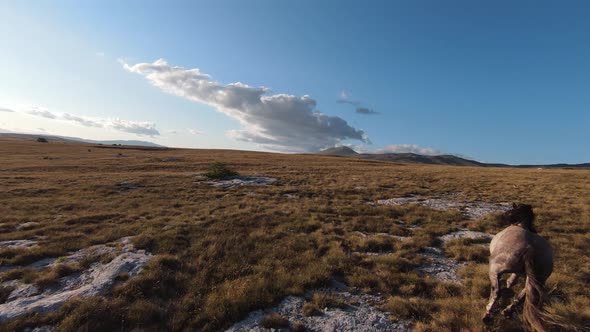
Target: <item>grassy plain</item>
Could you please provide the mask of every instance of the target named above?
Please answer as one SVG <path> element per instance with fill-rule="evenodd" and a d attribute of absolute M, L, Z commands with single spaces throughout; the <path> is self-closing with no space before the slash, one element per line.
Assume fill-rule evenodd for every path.
<path fill-rule="evenodd" d="M 468 222 L 456 211 L 436 211 L 416 206 L 399 207 L 371 206 L 367 202 L 413 194 L 436 196 L 457 192 L 459 199 L 527 203 L 535 206 L 537 230 L 556 248 L 556 268 L 549 282 L 554 301 L 547 309 L 569 323 L 572 330 L 590 325 L 590 171 L 457 167 L 409 165 L 317 155 L 291 155 L 223 150 L 142 150 L 57 142 L 44 143 L 0 140 L 0 240 L 39 239 L 39 248 L 0 251 L 0 264 L 24 265 L 46 257 L 60 257 L 71 251 L 133 235 L 134 244 L 156 255 L 141 275 L 116 288 L 105 297 L 72 301 L 50 315 L 29 315 L 4 324 L 3 330 L 21 330 L 28 326 L 56 325 L 58 331 L 83 330 L 185 330 L 218 331 L 245 317 L 252 310 L 270 306 L 288 294 L 299 294 L 326 284 L 335 277 L 363 292 L 384 294 L 386 301 L 382 306 L 395 319 L 411 319 L 418 331 L 484 331 L 480 320 L 489 293 L 485 252 L 456 240 L 447 247 L 448 256 L 470 262 L 460 273 L 465 281 L 461 287 L 418 275 L 413 269 L 424 260 L 416 253 L 437 241 L 435 237 L 461 227 L 494 233 L 501 229 L 492 217 Z M 241 174 L 277 177 L 277 184 L 266 187 L 239 187 L 227 189 L 209 186 L 198 176 L 215 162 L 223 162 Z M 81 267 L 74 266 L 44 273 L 23 269 L 0 275 L 1 280 L 18 278 L 41 285 Z M 410 241 L 400 242 L 388 237 L 368 240 L 359 236 L 356 231 L 410 236 L 404 225 L 421 225 Z M 519 331 L 519 321 L 499 318 L 489 330 Z M 357 255 L 353 252 L 373 252 L 385 249 L 394 251 L 388 256 Z"/>

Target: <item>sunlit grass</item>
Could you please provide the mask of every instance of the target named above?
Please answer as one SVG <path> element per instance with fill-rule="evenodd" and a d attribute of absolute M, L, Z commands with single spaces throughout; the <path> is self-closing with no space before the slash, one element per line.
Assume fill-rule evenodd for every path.
<path fill-rule="evenodd" d="M 250 311 L 274 305 L 287 295 L 303 295 L 306 291 L 326 286 L 335 275 L 360 291 L 385 296 L 384 308 L 395 318 L 412 320 L 417 330 L 448 331 L 483 331 L 480 319 L 489 294 L 485 248 L 458 240 L 445 245 L 446 255 L 469 263 L 460 273 L 465 283 L 459 287 L 421 276 L 413 270 L 424 261 L 418 254 L 426 246 L 439 245 L 436 237 L 462 227 L 494 233 L 501 229 L 492 216 L 478 221 L 465 221 L 457 211 L 435 211 L 419 206 L 395 207 L 367 205 L 375 200 L 414 194 L 437 196 L 458 192 L 458 199 L 531 203 L 537 214 L 537 229 L 556 247 L 556 269 L 548 283 L 556 302 L 547 308 L 574 326 L 589 325 L 588 307 L 590 272 L 590 171 L 482 168 L 406 165 L 322 156 L 268 154 L 253 152 L 173 149 L 159 151 L 100 149 L 78 144 L 0 142 L 0 155 L 4 156 L 0 169 L 0 240 L 38 239 L 39 247 L 0 251 L 0 263 L 18 265 L 20 269 L 0 274 L 0 280 L 19 279 L 25 282 L 51 285 L 58 278 L 77 269 L 48 270 L 46 280 L 24 265 L 48 257 L 60 257 L 79 249 L 132 236 L 133 244 L 156 255 L 140 275 L 113 289 L 105 298 L 73 300 L 56 313 L 43 316 L 29 315 L 5 324 L 8 330 L 43 324 L 56 325 L 58 330 L 68 331 L 75 327 L 90 330 L 121 329 L 217 331 L 245 317 Z M 200 178 L 217 160 L 246 177 L 251 175 L 277 177 L 277 184 L 265 187 L 218 188 L 209 186 Z M 518 319 L 510 321 L 499 318 L 493 328 L 499 331 L 519 329 Z M 377 233 L 413 237 L 403 242 Z M 126 189 L 119 185 L 123 180 L 133 184 L 134 189 Z M 320 299 L 308 301 L 320 308 Z M 411 232 L 407 226 L 420 226 Z M 19 225 L 34 222 L 18 230 Z"/>

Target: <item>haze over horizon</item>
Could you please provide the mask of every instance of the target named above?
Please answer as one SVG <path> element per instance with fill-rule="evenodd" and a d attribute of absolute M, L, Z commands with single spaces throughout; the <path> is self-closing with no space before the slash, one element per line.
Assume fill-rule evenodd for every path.
<path fill-rule="evenodd" d="M 590 3 L 579 1 L 563 3 L 544 1 L 476 3 L 471 1 L 363 2 L 340 1 L 284 3 L 269 1 L 169 2 L 97 1 L 81 3 L 61 0 L 28 2 L 6 1 L 0 10 L 0 38 L 3 42 L 0 65 L 0 130 L 79 137 L 98 140 L 144 140 L 167 146 L 293 152 L 314 152 L 337 145 L 348 145 L 359 151 L 384 152 L 412 152 L 422 154 L 457 154 L 481 161 L 515 164 L 590 163 L 590 25 Z"/>

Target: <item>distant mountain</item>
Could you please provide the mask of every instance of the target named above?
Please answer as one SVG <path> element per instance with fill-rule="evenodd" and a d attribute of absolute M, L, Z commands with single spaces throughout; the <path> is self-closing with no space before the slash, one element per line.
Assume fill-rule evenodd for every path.
<path fill-rule="evenodd" d="M 327 155 L 346 156 L 354 156 L 359 154 L 351 148 L 346 146 L 338 146 L 340 147 L 335 147 L 324 150 L 319 152 L 319 154 Z"/>
<path fill-rule="evenodd" d="M 512 167 L 523 168 L 559 168 L 568 169 L 573 168 L 571 169 L 586 168 L 590 168 L 590 163 L 572 164 L 561 163 L 557 164 L 539 165 L 517 165 Z"/>
<path fill-rule="evenodd" d="M 137 140 L 109 140 L 99 141 L 80 139 L 80 142 L 85 142 L 95 144 L 99 144 L 110 145 L 114 144 L 132 146 L 158 147 L 161 148 L 166 147 L 152 142 Z"/>
<path fill-rule="evenodd" d="M 497 163 L 484 163 L 452 155 L 423 155 L 411 153 L 358 153 L 349 147 L 341 146 L 320 151 L 318 154 L 327 155 L 353 157 L 365 159 L 403 163 L 439 165 L 462 166 L 485 167 L 506 167 L 529 168 L 590 168 L 590 163 L 576 164 L 568 164 L 532 165 L 512 165 Z"/>
<path fill-rule="evenodd" d="M 27 134 L 15 133 L 9 132 L 11 133 L 0 133 L 0 138 L 5 138 L 17 140 L 35 140 L 40 137 L 46 138 L 50 143 L 51 141 L 58 142 L 79 142 L 84 143 L 95 144 L 114 145 L 112 144 L 131 146 L 158 147 L 165 147 L 148 141 L 134 140 L 93 140 L 75 137 L 61 136 L 54 135 L 32 134 Z"/>
<path fill-rule="evenodd" d="M 468 166 L 487 166 L 486 164 L 471 160 L 451 155 L 437 155 L 433 156 L 429 155 L 422 155 L 411 153 L 394 153 L 372 154 L 366 153 L 360 155 L 360 157 L 366 159 L 387 161 L 405 163 L 429 164 L 438 165 Z"/>

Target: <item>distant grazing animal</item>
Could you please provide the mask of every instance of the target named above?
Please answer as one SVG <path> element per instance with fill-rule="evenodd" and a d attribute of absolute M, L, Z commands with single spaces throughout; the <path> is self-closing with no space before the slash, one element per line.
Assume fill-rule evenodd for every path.
<path fill-rule="evenodd" d="M 545 331 L 541 310 L 547 295 L 544 284 L 553 271 L 553 251 L 548 242 L 537 234 L 533 225 L 534 215 L 531 205 L 513 204 L 513 208 L 502 215 L 502 221 L 512 224 L 492 238 L 490 246 L 489 275 L 491 283 L 491 291 L 490 298 L 483 320 L 485 324 L 490 323 L 501 291 L 500 276 L 505 273 L 513 273 L 507 281 L 508 289 L 514 285 L 519 275 L 526 275 L 526 282 L 524 288 L 509 306 L 501 312 L 506 316 L 511 316 L 515 309 L 524 301 L 523 317 L 525 322 L 532 331 Z"/>

